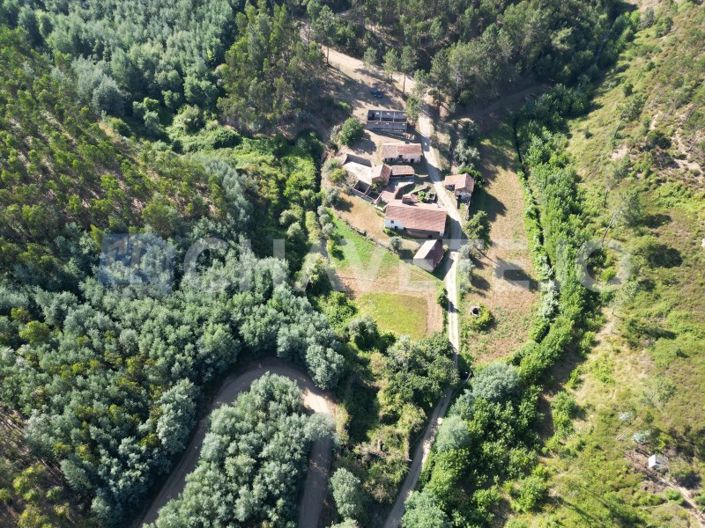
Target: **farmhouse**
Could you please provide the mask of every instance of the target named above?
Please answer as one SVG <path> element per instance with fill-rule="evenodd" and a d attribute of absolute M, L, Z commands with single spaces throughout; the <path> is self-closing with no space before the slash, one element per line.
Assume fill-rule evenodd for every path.
<path fill-rule="evenodd" d="M 475 180 L 467 174 L 457 174 L 455 175 L 450 175 L 445 178 L 443 183 L 445 188 L 454 193 L 454 195 L 462 200 L 469 200 L 473 192 L 475 185 Z"/>
<path fill-rule="evenodd" d="M 381 156 L 383 161 L 387 163 L 399 163 L 403 162 L 408 163 L 419 163 L 422 159 L 423 155 L 422 146 L 417 143 L 406 144 L 390 143 L 384 143 L 381 148 Z"/>
<path fill-rule="evenodd" d="M 370 109 L 367 113 L 367 121 L 366 125 L 368 129 L 375 131 L 385 131 L 397 133 L 404 133 L 407 129 L 407 121 L 405 112 L 400 111 L 377 109 Z"/>
<path fill-rule="evenodd" d="M 444 235 L 447 216 L 444 209 L 434 204 L 414 203 L 405 203 L 401 201 L 394 201 L 386 206 L 384 224 L 386 228 L 404 232 L 411 236 L 428 238 L 437 237 L 441 237 Z"/>
<path fill-rule="evenodd" d="M 436 268 L 443 258 L 444 254 L 444 250 L 442 242 L 439 238 L 434 240 L 428 240 L 423 243 L 413 257 L 413 263 L 426 271 L 431 272 Z"/>

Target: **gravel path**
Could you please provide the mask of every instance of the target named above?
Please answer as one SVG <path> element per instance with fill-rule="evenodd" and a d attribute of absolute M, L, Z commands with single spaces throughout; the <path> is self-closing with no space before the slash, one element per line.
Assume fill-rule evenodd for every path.
<path fill-rule="evenodd" d="M 460 214 L 456 206 L 455 198 L 450 195 L 442 184 L 438 154 L 432 143 L 435 128 L 429 105 L 425 105 L 418 120 L 418 132 L 428 167 L 428 173 L 440 202 L 446 210 L 450 218 L 448 268 L 445 278 L 445 285 L 449 301 L 448 318 L 448 338 L 454 349 L 454 360 L 457 365 L 460 340 L 459 331 L 457 276 L 458 251 L 463 243 Z M 429 421 L 416 448 L 406 477 L 384 524 L 384 528 L 395 528 L 399 526 L 404 512 L 404 504 L 409 495 L 416 487 L 423 465 L 427 459 L 440 421 L 447 411 L 453 392 L 449 389 L 437 404 L 430 416 Z M 331 49 L 329 64 L 349 77 L 359 82 L 371 85 L 373 81 L 365 65 L 360 60 Z M 395 74 L 395 85 L 401 91 L 403 77 Z M 406 84 L 407 93 L 413 88 L 413 79 L 407 79 Z"/>

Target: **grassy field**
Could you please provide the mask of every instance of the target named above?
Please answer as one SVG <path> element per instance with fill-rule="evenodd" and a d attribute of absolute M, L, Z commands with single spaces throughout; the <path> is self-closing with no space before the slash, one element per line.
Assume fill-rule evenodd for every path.
<path fill-rule="evenodd" d="M 490 229 L 491 244 L 482 258 L 476 260 L 476 267 L 473 271 L 472 288 L 464 297 L 462 306 L 463 340 L 467 351 L 475 362 L 482 363 L 511 354 L 526 341 L 538 293 L 538 284 L 536 280 L 524 225 L 524 206 L 522 186 L 515 171 L 517 162 L 513 151 L 510 126 L 505 123 L 497 127 L 481 145 L 483 186 L 475 191 L 470 208 L 471 215 L 480 210 L 487 212 Z M 470 308 L 481 304 L 492 312 L 495 321 L 490 328 L 483 332 L 469 330 L 469 324 L 472 319 Z"/>
<path fill-rule="evenodd" d="M 591 206 L 595 232 L 617 241 L 632 255 L 633 279 L 607 299 L 606 323 L 596 337 L 593 352 L 572 371 L 561 400 L 573 403 L 573 422 L 555 402 L 548 425 L 554 433 L 544 465 L 550 474 L 550 498 L 540 511 L 517 516 L 515 526 L 648 526 L 689 527 L 705 524 L 705 491 L 705 404 L 702 395 L 705 390 L 705 249 L 700 245 L 705 235 L 705 198 L 698 133 L 692 122 L 705 120 L 696 103 L 702 97 L 705 68 L 703 49 L 705 15 L 700 7 L 683 3 L 660 15 L 653 27 L 643 30 L 613 73 L 606 78 L 590 114 L 570 124 L 569 151 L 583 181 L 582 187 Z M 642 213 L 636 225 L 625 226 L 616 215 L 624 214 L 627 193 L 636 190 Z M 668 457 L 668 470 L 660 474 L 646 470 L 647 456 L 658 452 Z M 674 29 L 663 36 L 659 21 L 671 17 Z M 682 42 L 699 37 L 699 46 L 683 48 Z M 641 111 L 631 111 L 636 96 L 642 104 Z M 659 141 L 654 131 L 661 131 L 670 141 Z M 685 95 L 680 88 L 690 86 Z"/>
<path fill-rule="evenodd" d="M 377 322 L 380 329 L 385 332 L 389 332 L 399 335 L 407 335 L 415 339 L 419 339 L 428 335 L 427 322 L 427 301 L 423 297 L 393 293 L 364 293 L 357 298 L 356 302 L 361 313 L 369 315 Z"/>
<path fill-rule="evenodd" d="M 336 240 L 330 249 L 331 261 L 343 286 L 351 295 L 362 312 L 371 315 L 383 330 L 418 338 L 443 329 L 443 313 L 436 301 L 436 295 L 439 287 L 442 283 L 438 278 L 403 260 L 393 253 L 377 245 L 359 234 L 339 219 L 335 219 L 336 231 Z"/>

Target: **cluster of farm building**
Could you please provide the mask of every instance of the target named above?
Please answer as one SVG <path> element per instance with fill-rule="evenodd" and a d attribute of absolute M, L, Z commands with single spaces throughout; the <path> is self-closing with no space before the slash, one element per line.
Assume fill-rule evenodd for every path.
<path fill-rule="evenodd" d="M 445 234 L 448 215 L 446 209 L 439 204 L 434 188 L 427 182 L 419 186 L 416 169 L 424 160 L 423 146 L 417 142 L 398 140 L 382 143 L 371 157 L 348 153 L 342 155 L 340 161 L 349 176 L 348 185 L 351 193 L 373 204 L 384 213 L 384 227 L 410 237 L 427 239 L 419 248 L 413 261 L 425 269 L 433 270 L 444 256 L 442 240 Z M 407 124 L 405 112 L 386 110 L 368 110 L 366 128 L 377 133 L 405 138 Z M 444 187 L 453 194 L 458 202 L 469 202 L 475 186 L 475 180 L 468 174 L 451 174 L 443 180 Z"/>

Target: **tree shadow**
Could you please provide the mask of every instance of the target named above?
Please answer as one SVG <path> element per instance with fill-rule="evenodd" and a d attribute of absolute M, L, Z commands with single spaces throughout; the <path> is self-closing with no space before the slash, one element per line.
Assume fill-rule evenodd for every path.
<path fill-rule="evenodd" d="M 494 196 L 487 192 L 487 190 L 483 187 L 475 190 L 472 202 L 470 208 L 471 213 L 481 210 L 485 211 L 487 214 L 487 220 L 491 222 L 495 221 L 498 216 L 504 216 L 506 213 L 506 206 Z"/>
<path fill-rule="evenodd" d="M 515 286 L 520 287 L 528 291 L 533 292 L 537 291 L 539 287 L 538 281 L 532 278 L 522 267 L 517 264 L 497 258 L 494 271 L 495 277 L 506 281 Z"/>
<path fill-rule="evenodd" d="M 356 444 L 367 440 L 368 432 L 376 423 L 379 412 L 379 406 L 377 398 L 377 391 L 373 386 L 367 383 L 356 376 L 352 381 L 346 401 L 346 406 L 350 419 L 348 423 L 348 431 L 351 444 Z"/>
<path fill-rule="evenodd" d="M 670 215 L 664 214 L 654 214 L 648 215 L 644 218 L 644 225 L 650 228 L 657 228 L 671 222 L 672 219 Z"/>
<path fill-rule="evenodd" d="M 681 253 L 676 249 L 663 244 L 657 244 L 650 248 L 649 253 L 647 258 L 650 265 L 654 267 L 667 268 L 679 267 L 683 261 Z"/>
<path fill-rule="evenodd" d="M 372 154 L 376 152 L 376 148 L 375 144 L 371 139 L 368 133 L 365 133 L 363 137 L 359 140 L 355 142 L 353 146 L 353 150 L 357 153 L 359 152 L 367 154 Z"/>
<path fill-rule="evenodd" d="M 490 283 L 484 278 L 474 273 L 471 278 L 471 283 L 472 287 L 476 289 L 478 294 L 485 296 L 483 292 L 487 292 L 490 288 Z"/>
<path fill-rule="evenodd" d="M 340 197 L 340 198 L 337 202 L 334 207 L 337 210 L 341 211 L 348 212 L 352 209 L 352 205 L 351 201 L 343 197 Z"/>

